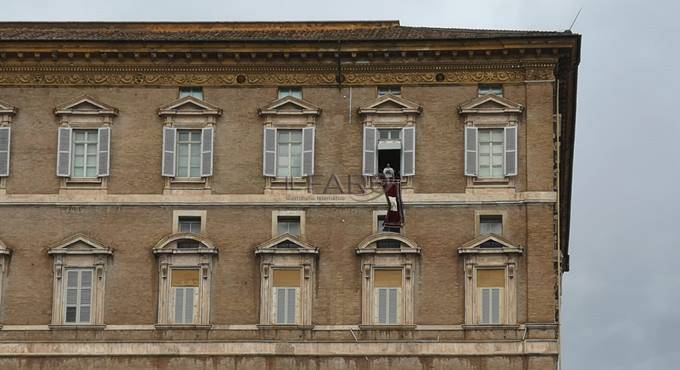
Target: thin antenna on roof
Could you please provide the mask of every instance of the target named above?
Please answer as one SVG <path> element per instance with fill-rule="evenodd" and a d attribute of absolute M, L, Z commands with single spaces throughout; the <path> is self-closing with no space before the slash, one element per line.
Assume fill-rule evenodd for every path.
<path fill-rule="evenodd" d="M 571 30 L 580 14 L 582 10 L 582 6 L 577 13 L 577 14 L 574 18 L 568 30 L 571 31 Z"/>

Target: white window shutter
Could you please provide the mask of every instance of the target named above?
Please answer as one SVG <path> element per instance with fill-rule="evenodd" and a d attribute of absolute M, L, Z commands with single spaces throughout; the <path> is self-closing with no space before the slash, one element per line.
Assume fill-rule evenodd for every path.
<path fill-rule="evenodd" d="M 10 156 L 10 151 L 11 131 L 9 127 L 0 127 L 0 177 L 9 176 Z"/>
<path fill-rule="evenodd" d="M 64 177 L 70 177 L 71 161 L 71 151 L 72 133 L 72 129 L 67 127 L 61 127 L 58 131 L 58 144 L 57 167 L 57 176 Z"/>
<path fill-rule="evenodd" d="M 277 316 L 276 323 L 281 324 L 285 323 L 286 315 L 285 316 L 286 302 L 286 292 L 285 288 L 276 288 L 276 314 Z"/>
<path fill-rule="evenodd" d="M 517 175 L 517 126 L 509 126 L 505 128 L 504 135 L 505 133 L 504 142 L 505 151 L 504 162 L 505 176 L 513 176 Z"/>
<path fill-rule="evenodd" d="M 162 176 L 171 177 L 175 177 L 175 166 L 176 156 L 175 152 L 176 142 L 176 128 L 168 127 L 163 127 L 163 146 L 162 169 Z"/>
<path fill-rule="evenodd" d="M 478 160 L 477 156 L 478 140 L 478 131 L 476 127 L 469 127 L 465 126 L 465 153 L 464 157 L 465 165 L 465 176 L 477 176 L 478 172 L 478 166 L 477 164 Z"/>
<path fill-rule="evenodd" d="M 264 127 L 263 152 L 263 176 L 276 177 L 276 128 L 272 128 Z"/>
<path fill-rule="evenodd" d="M 307 127 L 302 130 L 303 151 L 302 152 L 302 176 L 310 176 L 314 175 L 314 159 L 315 151 L 314 153 L 315 139 L 315 127 Z"/>
<path fill-rule="evenodd" d="M 415 175 L 415 127 L 406 127 L 402 129 L 402 142 L 401 165 L 402 169 L 401 174 L 403 176 L 411 176 Z"/>
<path fill-rule="evenodd" d="M 213 157 L 214 131 L 212 127 L 202 128 L 201 151 L 201 176 L 204 177 L 213 176 Z"/>
<path fill-rule="evenodd" d="M 377 158 L 376 154 L 377 140 L 376 136 L 377 132 L 374 127 L 365 126 L 364 129 L 363 140 L 364 138 L 363 147 L 363 176 L 372 176 L 376 175 L 377 171 Z"/>
<path fill-rule="evenodd" d="M 387 295 L 388 289 L 384 288 L 379 288 L 378 291 L 378 324 L 387 324 Z"/>
<path fill-rule="evenodd" d="M 98 129 L 98 177 L 104 177 L 110 175 L 110 131 L 111 131 L 109 127 L 102 127 Z"/>
<path fill-rule="evenodd" d="M 288 293 L 287 296 L 287 319 L 286 324 L 292 324 L 296 323 L 296 304 L 297 300 L 296 295 L 297 288 L 287 288 Z"/>

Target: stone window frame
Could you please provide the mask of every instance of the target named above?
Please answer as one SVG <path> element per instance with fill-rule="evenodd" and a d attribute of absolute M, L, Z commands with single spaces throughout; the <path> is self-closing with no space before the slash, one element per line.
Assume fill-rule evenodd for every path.
<path fill-rule="evenodd" d="M 2 101 L 0 101 L 0 131 L 4 132 L 0 134 L 1 135 L 7 135 L 7 147 L 5 148 L 0 147 L 0 156 L 2 152 L 6 152 L 5 164 L 0 164 L 0 168 L 6 167 L 6 171 L 0 172 L 0 191 L 4 192 L 6 188 L 6 180 L 8 176 L 9 178 L 11 167 L 11 127 L 13 119 L 17 112 L 17 108 Z"/>
<path fill-rule="evenodd" d="M 8 270 L 8 266 L 11 256 L 12 250 L 6 246 L 6 244 L 0 240 L 0 307 L 2 307 L 5 289 L 6 279 L 6 275 Z M 2 328 L 2 324 L 0 324 L 0 328 Z"/>
<path fill-rule="evenodd" d="M 378 229 L 378 220 L 379 216 L 386 216 L 388 211 L 383 209 L 381 210 L 373 210 L 372 213 L 372 232 L 373 234 L 384 233 L 383 231 L 379 230 Z M 403 225 L 400 229 L 400 232 L 397 234 L 403 235 L 405 234 L 406 226 L 407 225 Z"/>
<path fill-rule="evenodd" d="M 523 251 L 522 247 L 513 245 L 510 241 L 499 236 L 491 234 L 491 235 L 480 236 L 466 243 L 457 250 L 458 254 L 462 256 L 465 274 L 464 278 L 465 300 L 465 326 L 489 328 L 504 326 L 518 326 L 517 315 L 518 264 Z M 502 319 L 501 324 L 481 324 L 479 317 L 480 298 L 478 294 L 477 281 L 477 271 L 484 269 L 503 269 L 505 273 L 505 283 L 502 310 Z M 481 246 L 488 241 L 496 242 L 500 247 L 489 248 Z"/>
<path fill-rule="evenodd" d="M 81 95 L 75 99 L 55 107 L 54 113 L 57 118 L 59 127 L 58 134 L 58 146 L 61 146 L 62 135 L 69 135 L 69 146 L 68 150 L 69 164 L 68 175 L 59 171 L 59 161 L 62 154 L 61 148 L 57 147 L 57 176 L 61 179 L 59 192 L 74 189 L 106 190 L 108 186 L 108 180 L 111 175 L 111 139 L 114 119 L 118 114 L 118 109 L 103 103 L 88 95 Z M 98 130 L 97 141 L 97 175 L 93 178 L 86 177 L 82 178 L 75 178 L 71 172 L 73 165 L 73 130 Z M 104 132 L 108 135 L 107 140 L 108 150 L 103 151 L 101 137 Z M 101 155 L 106 155 L 106 170 L 100 170 Z"/>
<path fill-rule="evenodd" d="M 498 95 L 489 94 L 476 97 L 458 105 L 458 112 L 464 124 L 465 133 L 463 143 L 463 150 L 465 154 L 464 166 L 468 189 L 477 188 L 516 188 L 516 179 L 519 173 L 519 152 L 520 148 L 519 137 L 519 128 L 524 110 L 524 106 Z M 501 178 L 481 178 L 476 174 L 479 169 L 478 147 L 475 151 L 475 174 L 468 173 L 467 164 L 467 157 L 469 153 L 466 147 L 468 132 L 468 128 L 483 129 L 498 129 L 515 128 L 515 141 L 516 147 L 514 159 L 515 163 L 515 174 L 507 175 Z M 477 146 L 480 140 L 477 133 L 475 140 Z M 504 170 L 506 165 L 506 156 L 504 151 Z M 504 133 L 504 146 L 506 142 L 505 131 Z"/>
<path fill-rule="evenodd" d="M 53 294 L 52 317 L 50 328 L 54 329 L 79 327 L 101 329 L 105 327 L 104 323 L 106 272 L 113 256 L 113 249 L 83 234 L 76 234 L 54 245 L 48 249 L 48 255 L 53 256 Z M 89 324 L 75 323 L 65 323 L 65 285 L 66 271 L 73 269 L 91 269 L 93 273 L 93 281 L 91 296 L 91 319 Z"/>
<path fill-rule="evenodd" d="M 475 235 L 476 237 L 480 236 L 480 228 L 481 228 L 480 224 L 482 216 L 500 216 L 502 219 L 502 231 L 504 235 L 509 228 L 508 223 L 509 223 L 509 219 L 507 215 L 507 211 L 503 210 L 476 210 L 474 215 L 475 219 Z M 498 236 L 503 236 L 502 234 Z"/>
<path fill-rule="evenodd" d="M 300 240 L 306 240 L 306 235 L 305 231 L 306 227 L 306 212 L 303 210 L 273 210 L 272 213 L 272 238 L 275 238 L 279 236 L 278 231 L 278 219 L 280 216 L 287 217 L 300 217 Z"/>
<path fill-rule="evenodd" d="M 263 159 L 262 166 L 265 183 L 265 193 L 282 190 L 298 190 L 310 192 L 314 174 L 316 145 L 315 134 L 318 118 L 323 110 L 309 101 L 291 96 L 285 96 L 271 102 L 258 110 L 258 115 L 263 118 L 263 142 L 262 147 Z M 303 134 L 301 154 L 302 176 L 298 177 L 281 177 L 276 174 L 278 154 L 278 129 L 285 130 L 301 130 Z M 307 175 L 305 171 L 305 153 L 311 156 L 311 168 L 307 169 Z M 312 135 L 311 148 L 305 149 L 305 134 Z M 273 169 L 267 169 L 267 163 L 268 155 L 274 155 Z M 269 139 L 273 132 L 273 140 L 274 150 L 267 150 Z"/>
<path fill-rule="evenodd" d="M 210 319 L 211 309 L 212 274 L 214 262 L 219 251 L 213 242 L 201 234 L 185 233 L 173 233 L 161 239 L 153 248 L 153 253 L 157 258 L 159 279 L 157 323 L 155 327 L 159 329 L 176 327 L 185 328 L 208 328 L 212 327 Z M 174 307 L 171 307 L 171 295 L 172 291 L 171 280 L 172 269 L 199 269 L 199 298 L 196 304 L 198 308 L 195 314 L 195 323 L 189 324 L 182 323 L 180 324 L 174 323 Z M 177 247 L 177 241 L 192 240 L 198 242 L 200 247 L 186 249 Z"/>
<path fill-rule="evenodd" d="M 157 110 L 163 126 L 162 168 L 161 173 L 164 179 L 164 194 L 181 193 L 186 190 L 192 191 L 201 190 L 210 193 L 214 174 L 215 140 L 217 121 L 223 112 L 221 108 L 205 101 L 192 96 L 185 96 L 162 106 Z M 180 178 L 176 177 L 177 157 L 177 130 L 201 130 L 201 164 L 206 158 L 206 154 L 210 154 L 207 159 L 210 163 L 210 171 L 204 171 L 201 165 L 201 177 Z M 174 136 L 172 152 L 165 149 L 167 131 L 171 131 Z M 173 168 L 171 172 L 164 167 L 167 155 L 171 155 Z M 209 133 L 210 139 L 210 151 L 203 152 L 204 141 Z"/>
<path fill-rule="evenodd" d="M 200 217 L 201 221 L 201 234 L 206 234 L 207 214 L 207 210 L 173 210 L 173 214 L 172 233 L 179 233 L 179 221 L 180 217 Z"/>
<path fill-rule="evenodd" d="M 282 327 L 312 328 L 312 300 L 315 290 L 316 272 L 318 263 L 319 249 L 289 234 L 284 234 L 273 238 L 255 247 L 255 255 L 259 257 L 260 267 L 260 321 L 258 328 Z M 273 273 L 274 269 L 300 269 L 302 276 L 300 287 L 299 316 L 296 324 L 276 324 L 273 309 Z M 298 247 L 278 247 L 282 243 L 292 243 Z"/>
<path fill-rule="evenodd" d="M 358 113 L 362 119 L 364 133 L 362 137 L 362 145 L 363 149 L 362 158 L 362 174 L 367 188 L 382 188 L 382 186 L 377 169 L 378 161 L 377 155 L 378 135 L 377 131 L 381 129 L 399 129 L 403 132 L 400 135 L 402 144 L 405 140 L 403 133 L 405 129 L 413 129 L 413 157 L 413 175 L 402 175 L 401 180 L 403 189 L 413 189 L 413 178 L 415 175 L 417 143 L 416 126 L 417 117 L 422 113 L 422 106 L 405 98 L 401 95 L 385 95 L 380 96 L 371 103 L 358 109 Z M 367 131 L 374 129 L 375 141 L 373 150 L 374 154 L 374 162 L 373 166 L 376 167 L 373 175 L 368 175 L 371 171 L 366 167 L 370 161 L 367 157 L 367 152 L 372 152 L 367 146 Z M 403 174 L 404 163 L 401 163 L 401 171 Z"/>
<path fill-rule="evenodd" d="M 414 242 L 402 235 L 394 233 L 376 233 L 364 239 L 355 250 L 360 259 L 362 282 L 362 319 L 360 329 L 388 329 L 415 328 L 415 289 L 419 258 L 421 250 Z M 375 270 L 402 270 L 402 297 L 398 303 L 401 316 L 399 324 L 377 324 L 375 318 L 376 302 L 374 302 L 374 274 Z M 382 240 L 398 240 L 401 244 L 401 248 L 377 248 L 376 243 Z"/>

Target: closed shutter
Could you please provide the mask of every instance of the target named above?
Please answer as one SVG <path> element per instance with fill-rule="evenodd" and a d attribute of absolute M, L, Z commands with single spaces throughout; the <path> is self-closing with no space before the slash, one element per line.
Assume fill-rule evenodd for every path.
<path fill-rule="evenodd" d="M 171 177 L 175 177 L 175 165 L 176 157 L 175 153 L 176 139 L 176 129 L 171 127 L 163 127 L 163 147 L 162 170 L 162 176 Z"/>
<path fill-rule="evenodd" d="M 415 175 L 415 127 L 406 127 L 402 129 L 402 176 L 411 176 Z"/>
<path fill-rule="evenodd" d="M 480 324 L 487 324 L 491 323 L 490 317 L 491 293 L 491 288 L 484 288 L 480 290 L 481 296 L 481 319 Z"/>
<path fill-rule="evenodd" d="M 202 128 L 201 151 L 201 176 L 204 177 L 213 176 L 213 151 L 214 137 L 213 132 L 214 132 L 212 127 Z"/>
<path fill-rule="evenodd" d="M 276 317 L 277 315 L 276 322 L 278 324 L 284 324 L 286 319 L 286 288 L 276 288 Z"/>
<path fill-rule="evenodd" d="M 98 129 L 98 176 L 101 177 L 110 176 L 110 127 L 103 127 Z"/>
<path fill-rule="evenodd" d="M 263 150 L 263 176 L 276 177 L 276 128 L 270 128 L 264 127 Z"/>
<path fill-rule="evenodd" d="M 310 176 L 314 175 L 314 161 L 315 131 L 314 127 L 303 128 L 302 133 L 303 148 L 302 155 L 302 176 Z"/>
<path fill-rule="evenodd" d="M 478 136 L 478 132 L 476 127 L 465 127 L 465 153 L 464 157 L 465 165 L 465 176 L 477 176 L 478 167 L 477 163 L 478 159 L 477 156 Z"/>
<path fill-rule="evenodd" d="M 505 128 L 504 146 L 505 148 L 505 167 L 505 176 L 513 176 L 517 175 L 517 126 L 510 126 Z"/>
<path fill-rule="evenodd" d="M 363 176 L 372 176 L 376 175 L 377 171 L 376 158 L 376 129 L 373 127 L 364 126 L 364 130 L 363 139 L 364 139 L 363 146 Z"/>
<path fill-rule="evenodd" d="M 398 289 L 396 288 L 389 288 L 388 313 L 388 324 L 397 324 L 397 309 L 398 303 L 397 305 Z"/>
<path fill-rule="evenodd" d="M 286 324 L 296 324 L 296 316 L 297 288 L 287 288 L 287 319 Z"/>
<path fill-rule="evenodd" d="M 378 288 L 378 324 L 387 324 L 387 299 L 388 289 L 384 288 Z"/>
<path fill-rule="evenodd" d="M 10 154 L 10 149 L 11 133 L 9 127 L 0 127 L 0 176 L 9 176 Z"/>
<path fill-rule="evenodd" d="M 64 177 L 70 177 L 71 161 L 71 152 L 72 130 L 71 128 L 65 128 L 63 127 L 58 129 L 58 143 L 57 166 L 57 176 Z"/>
<path fill-rule="evenodd" d="M 175 309 L 174 311 L 175 323 L 180 324 L 178 323 L 183 323 L 183 307 L 185 298 L 184 297 L 184 288 L 175 288 Z"/>

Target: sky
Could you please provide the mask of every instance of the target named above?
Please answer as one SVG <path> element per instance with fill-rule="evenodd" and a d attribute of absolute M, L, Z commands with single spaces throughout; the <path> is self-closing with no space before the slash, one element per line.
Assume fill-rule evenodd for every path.
<path fill-rule="evenodd" d="M 572 268 L 564 277 L 562 325 L 562 368 L 567 370 L 608 369 L 660 370 L 680 368 L 680 268 L 680 243 L 673 237 L 680 201 L 677 189 L 680 182 L 680 126 L 672 107 L 680 103 L 675 86 L 680 82 L 679 73 L 674 69 L 680 55 L 680 23 L 676 18 L 680 11 L 680 1 L 582 0 L 578 1 L 444 0 L 393 1 L 373 0 L 228 1 L 128 0 L 2 0 L 0 21 L 58 20 L 65 21 L 216 21 L 359 20 L 396 19 L 403 25 L 468 28 L 558 30 L 568 29 L 578 11 L 583 9 L 571 30 L 583 35 L 579 76 L 570 251 Z"/>

